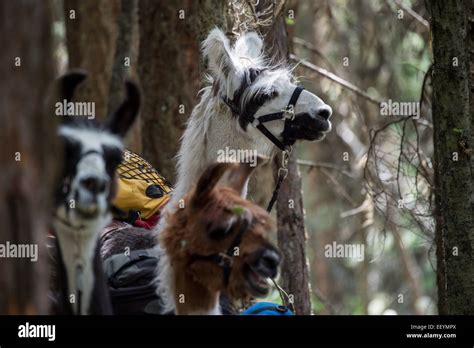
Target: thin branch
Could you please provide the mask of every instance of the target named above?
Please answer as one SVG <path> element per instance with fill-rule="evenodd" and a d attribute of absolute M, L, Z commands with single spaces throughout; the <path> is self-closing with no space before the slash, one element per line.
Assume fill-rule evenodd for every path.
<path fill-rule="evenodd" d="M 357 203 L 353 200 L 351 196 L 340 182 L 339 182 L 333 177 L 329 171 L 324 168 L 321 168 L 321 172 L 334 184 L 334 190 L 338 193 L 344 198 L 353 206 L 357 205 Z"/>
<path fill-rule="evenodd" d="M 327 65 L 330 68 L 334 71 L 336 71 L 336 69 L 320 50 L 319 50 L 312 44 L 298 37 L 294 37 L 292 40 L 294 44 L 298 45 L 304 48 L 320 57 Z"/>
<path fill-rule="evenodd" d="M 365 199 L 360 206 L 357 207 L 353 209 L 340 213 L 340 218 L 344 218 L 356 215 L 363 212 L 367 211 L 367 210 L 370 206 L 370 202 L 366 199 Z"/>
<path fill-rule="evenodd" d="M 395 0 L 395 3 L 399 6 L 420 23 L 429 29 L 430 27 L 429 22 L 411 8 L 402 3 L 403 2 L 399 0 Z"/>
<path fill-rule="evenodd" d="M 403 198 L 401 194 L 400 179 L 400 171 L 402 159 L 403 154 L 404 154 L 403 150 L 403 146 L 406 132 L 406 125 L 409 118 L 405 118 L 404 121 L 401 135 L 400 146 L 400 151 L 397 163 L 397 172 L 396 179 L 399 198 L 399 199 L 403 200 Z"/>
<path fill-rule="evenodd" d="M 334 82 L 335 82 L 369 101 L 374 104 L 378 105 L 379 107 L 382 101 L 375 98 L 369 95 L 364 91 L 350 82 L 330 72 L 325 69 L 315 65 L 309 62 L 301 60 L 300 58 L 293 54 L 290 54 L 290 59 L 300 64 L 304 67 L 321 75 L 322 76 L 327 78 Z"/>
<path fill-rule="evenodd" d="M 407 281 L 408 286 L 411 292 L 410 301 L 412 309 L 415 314 L 419 315 L 424 314 L 417 308 L 417 303 L 420 298 L 422 294 L 419 278 L 419 271 L 416 262 L 413 258 L 412 254 L 408 253 L 403 243 L 402 237 L 401 237 L 398 226 L 395 225 L 391 230 L 395 240 L 395 246 L 400 258 L 401 265 Z"/>
<path fill-rule="evenodd" d="M 317 168 L 326 168 L 335 170 L 353 179 L 355 178 L 355 175 L 349 171 L 345 169 L 344 168 L 331 163 L 327 162 L 312 161 L 306 160 L 297 159 L 297 164 L 300 165 L 312 167 Z"/>

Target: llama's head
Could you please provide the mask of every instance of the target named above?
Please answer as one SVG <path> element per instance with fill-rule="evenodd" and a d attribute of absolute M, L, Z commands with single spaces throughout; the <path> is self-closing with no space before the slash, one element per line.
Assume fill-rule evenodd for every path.
<path fill-rule="evenodd" d="M 140 94 L 137 86 L 131 82 L 126 82 L 125 90 L 126 96 L 125 100 L 116 112 L 112 113 L 101 126 L 96 123 L 72 112 L 78 111 L 75 107 L 84 103 L 73 103 L 72 98 L 76 87 L 87 75 L 82 72 L 72 72 L 59 79 L 59 93 L 60 99 L 57 105 L 63 104 L 64 110 L 68 110 L 67 115 L 62 115 L 63 121 L 59 128 L 58 133 L 64 144 L 64 157 L 62 174 L 55 195 L 55 223 L 76 229 L 93 230 L 107 223 L 110 218 L 109 205 L 115 189 L 114 180 L 114 173 L 116 168 L 121 161 L 123 148 L 122 140 L 138 113 L 140 102 Z"/>
<path fill-rule="evenodd" d="M 210 293 L 224 292 L 233 300 L 246 298 L 250 296 L 260 297 L 267 295 L 269 287 L 267 279 L 276 277 L 281 259 L 279 251 L 269 240 L 270 233 L 274 231 L 275 227 L 268 213 L 263 209 L 249 201 L 242 198 L 240 194 L 252 170 L 248 164 L 238 163 L 214 163 L 202 175 L 195 189 L 184 197 L 184 208 L 178 209 L 168 217 L 168 227 L 161 233 L 161 242 L 174 269 L 174 286 L 175 298 L 182 294 L 186 297 L 185 303 L 176 302 L 178 314 L 193 307 L 193 296 L 197 298 L 196 306 L 205 306 L 203 296 L 199 296 L 199 290 L 191 287 L 183 289 L 181 277 L 186 277 Z M 226 172 L 229 176 L 228 186 L 218 185 L 218 181 Z"/>
<path fill-rule="evenodd" d="M 261 116 L 280 112 L 288 107 L 297 87 L 296 82 L 288 68 L 281 66 L 272 66 L 264 56 L 262 51 L 263 47 L 262 39 L 254 32 L 246 33 L 239 37 L 232 48 L 228 39 L 222 31 L 216 28 L 212 30 L 203 44 L 203 52 L 209 63 L 209 67 L 214 81 L 215 94 L 228 104 L 243 130 L 249 132 L 253 138 L 263 136 L 253 127 L 248 127 L 250 122 L 256 127 Z M 283 113 L 282 117 L 264 124 L 267 129 L 285 145 L 291 145 L 298 140 L 321 140 L 331 129 L 331 123 L 329 119 L 333 110 L 317 96 L 304 89 L 293 106 L 294 113 Z"/>

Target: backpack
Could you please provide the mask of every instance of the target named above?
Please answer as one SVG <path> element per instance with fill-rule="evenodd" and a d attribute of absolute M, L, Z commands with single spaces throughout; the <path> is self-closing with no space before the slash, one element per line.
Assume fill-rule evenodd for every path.
<path fill-rule="evenodd" d="M 295 315 L 292 311 L 285 306 L 274 303 L 268 302 L 257 302 L 257 303 L 248 308 L 241 313 L 241 315 L 273 315 L 282 316 Z"/>
<path fill-rule="evenodd" d="M 103 261 L 104 269 L 108 284 L 113 311 L 115 315 L 151 315 L 166 314 L 171 315 L 175 313 L 162 313 L 162 308 L 160 304 L 160 300 L 156 292 L 157 287 L 156 270 L 159 258 L 157 250 L 154 248 L 131 251 L 129 255 L 122 253 L 112 255 Z M 224 295 L 221 295 L 220 302 L 222 314 L 227 315 L 233 315 L 238 314 L 236 310 Z"/>
<path fill-rule="evenodd" d="M 161 314 L 160 302 L 156 292 L 157 284 L 155 271 L 157 266 L 158 258 L 158 253 L 156 249 L 152 248 L 131 251 L 128 255 L 124 253 L 116 254 L 103 261 L 104 269 L 109 287 L 111 300 L 114 314 L 119 315 L 154 314 Z"/>
<path fill-rule="evenodd" d="M 162 208 L 169 200 L 172 189 L 170 184 L 148 162 L 137 154 L 128 150 L 124 150 L 123 159 L 117 168 L 118 184 L 117 193 L 112 203 L 114 218 L 118 220 L 123 221 L 135 226 L 149 229 L 158 222 L 159 213 Z"/>

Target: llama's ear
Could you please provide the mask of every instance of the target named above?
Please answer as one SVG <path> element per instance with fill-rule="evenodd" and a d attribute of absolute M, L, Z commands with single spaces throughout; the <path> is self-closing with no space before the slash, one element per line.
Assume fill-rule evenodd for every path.
<path fill-rule="evenodd" d="M 57 110 L 63 103 L 65 100 L 67 104 L 73 100 L 74 94 L 77 88 L 87 77 L 87 74 L 84 70 L 74 69 L 58 78 L 54 84 L 53 88 L 49 94 L 47 102 L 46 110 L 51 111 L 50 108 L 51 107 L 55 108 L 56 115 L 58 115 Z M 72 125 L 77 123 L 79 119 L 71 115 L 66 115 L 62 114 L 61 121 L 61 125 Z"/>
<path fill-rule="evenodd" d="M 237 60 L 233 57 L 229 41 L 225 34 L 219 28 L 214 28 L 209 34 L 202 44 L 202 49 L 204 57 L 208 60 L 210 70 L 215 78 L 228 78 L 231 73 L 235 73 L 238 64 Z"/>
<path fill-rule="evenodd" d="M 68 102 L 72 100 L 76 89 L 79 84 L 87 77 L 87 73 L 82 70 L 74 70 L 60 77 L 57 81 L 57 94 L 59 101 L 65 100 Z"/>
<path fill-rule="evenodd" d="M 230 170 L 227 178 L 228 186 L 232 188 L 240 194 L 243 192 L 245 185 L 253 171 L 260 165 L 268 160 L 268 158 L 260 155 L 256 157 L 255 161 L 251 161 L 244 163 L 238 163 L 235 167 Z"/>
<path fill-rule="evenodd" d="M 235 163 L 223 162 L 225 163 L 215 163 L 211 165 L 204 171 L 199 180 L 191 200 L 191 204 L 202 206 L 204 201 L 208 199 L 209 195 L 222 177 L 228 169 L 237 165 Z"/>
<path fill-rule="evenodd" d="M 242 35 L 238 39 L 235 44 L 234 49 L 235 54 L 239 57 L 256 58 L 260 56 L 262 52 L 263 46 L 263 42 L 259 35 L 255 32 L 249 32 Z"/>
<path fill-rule="evenodd" d="M 133 123 L 137 116 L 140 108 L 140 91 L 138 85 L 135 83 L 130 81 L 126 81 L 125 86 L 126 96 L 124 102 L 120 106 L 114 113 L 110 115 L 104 125 L 104 128 L 108 130 L 113 134 L 115 134 L 121 137 L 124 137 L 133 124 Z"/>

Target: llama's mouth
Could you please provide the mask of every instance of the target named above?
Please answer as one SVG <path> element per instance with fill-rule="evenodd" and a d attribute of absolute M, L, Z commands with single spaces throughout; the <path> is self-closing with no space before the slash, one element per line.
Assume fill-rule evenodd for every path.
<path fill-rule="evenodd" d="M 298 114 L 285 130 L 284 137 L 294 142 L 294 141 L 301 140 L 316 141 L 324 139 L 326 133 L 330 132 L 332 128 L 332 125 L 330 121 L 320 116 L 311 116 L 306 113 Z"/>
<path fill-rule="evenodd" d="M 99 212 L 98 205 L 96 204 L 88 204 L 86 205 L 77 205 L 76 208 L 76 212 L 82 217 L 86 219 L 92 219 L 98 216 Z"/>
<path fill-rule="evenodd" d="M 269 291 L 269 284 L 267 278 L 269 276 L 262 274 L 256 270 L 254 270 L 251 266 L 247 265 L 246 267 L 245 274 L 246 285 L 252 296 L 259 297 L 263 297 L 267 295 Z"/>

